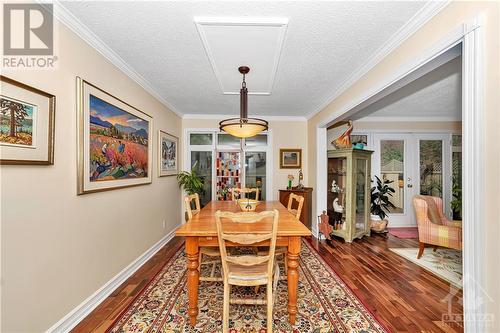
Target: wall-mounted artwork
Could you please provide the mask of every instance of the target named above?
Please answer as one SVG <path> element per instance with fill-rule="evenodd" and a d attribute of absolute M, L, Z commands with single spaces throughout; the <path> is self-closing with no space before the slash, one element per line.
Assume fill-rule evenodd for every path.
<path fill-rule="evenodd" d="M 280 149 L 280 168 L 283 169 L 301 169 L 302 167 L 301 160 L 302 162 L 302 149 Z"/>
<path fill-rule="evenodd" d="M 158 145 L 159 149 L 159 156 L 158 160 L 159 164 L 159 177 L 177 175 L 178 171 L 178 138 L 174 136 L 160 130 L 159 133 L 159 141 Z"/>
<path fill-rule="evenodd" d="M 79 151 L 78 162 L 78 194 L 88 193 L 151 183 L 152 145 L 152 117 L 104 91 L 77 77 L 78 97 L 78 127 L 79 131 L 78 142 Z"/>
<path fill-rule="evenodd" d="M 0 164 L 25 164 L 46 165 L 53 164 L 55 96 L 6 77 L 0 75 Z"/>

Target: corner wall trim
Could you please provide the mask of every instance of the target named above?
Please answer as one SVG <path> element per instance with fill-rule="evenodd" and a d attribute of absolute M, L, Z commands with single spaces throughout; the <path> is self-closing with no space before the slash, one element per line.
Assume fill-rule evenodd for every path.
<path fill-rule="evenodd" d="M 161 249 L 166 244 L 175 236 L 175 230 L 181 225 L 178 225 L 161 239 L 126 267 L 94 293 L 67 314 L 46 331 L 46 333 L 57 333 L 68 332 L 72 329 L 89 314 L 115 290 Z"/>

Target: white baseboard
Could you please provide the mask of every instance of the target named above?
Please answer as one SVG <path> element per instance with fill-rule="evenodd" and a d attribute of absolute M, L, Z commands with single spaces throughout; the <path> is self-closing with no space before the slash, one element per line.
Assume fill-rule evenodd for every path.
<path fill-rule="evenodd" d="M 46 331 L 48 333 L 63 333 L 68 332 L 73 328 L 91 312 L 117 288 L 163 247 L 167 243 L 174 237 L 175 231 L 178 227 L 177 225 L 174 229 L 136 259 L 93 294 L 76 307 Z"/>
<path fill-rule="evenodd" d="M 388 228 L 404 228 L 413 227 L 417 227 L 417 224 L 393 224 L 389 223 Z"/>

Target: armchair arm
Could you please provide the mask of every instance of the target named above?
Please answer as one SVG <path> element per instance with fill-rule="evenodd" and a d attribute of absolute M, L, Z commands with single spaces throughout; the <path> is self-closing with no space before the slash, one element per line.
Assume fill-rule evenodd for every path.
<path fill-rule="evenodd" d="M 444 226 L 455 227 L 462 227 L 462 221 L 451 221 L 446 218 L 442 218 L 442 223 Z"/>
<path fill-rule="evenodd" d="M 429 244 L 451 248 L 458 249 L 462 249 L 462 228 L 454 226 L 438 225 L 431 222 L 429 232 L 424 242 Z"/>

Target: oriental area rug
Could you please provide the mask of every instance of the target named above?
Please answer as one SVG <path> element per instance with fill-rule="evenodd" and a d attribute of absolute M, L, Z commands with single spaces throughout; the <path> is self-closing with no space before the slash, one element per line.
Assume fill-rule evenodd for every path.
<path fill-rule="evenodd" d="M 279 281 L 274 309 L 273 332 L 309 332 L 314 333 L 349 332 L 385 332 L 384 328 L 380 325 L 359 300 L 307 242 L 303 241 L 300 259 L 298 301 L 298 311 L 296 324 L 292 326 L 288 323 L 287 304 L 287 285 L 285 280 Z M 199 311 L 197 325 L 191 328 L 188 318 L 187 277 L 186 259 L 184 249 L 180 249 L 147 286 L 140 292 L 132 303 L 117 319 L 108 332 L 118 333 L 133 332 L 203 333 L 222 332 L 223 282 L 200 282 L 199 293 Z M 266 333 L 266 307 L 251 305 L 230 305 L 230 333 Z M 231 293 L 235 298 L 256 297 L 254 288 L 233 287 Z M 202 272 L 206 277 L 209 273 L 210 265 L 204 265 Z M 264 288 L 260 288 L 258 293 L 265 297 Z"/>

